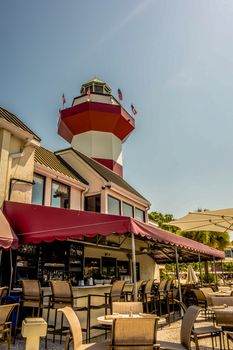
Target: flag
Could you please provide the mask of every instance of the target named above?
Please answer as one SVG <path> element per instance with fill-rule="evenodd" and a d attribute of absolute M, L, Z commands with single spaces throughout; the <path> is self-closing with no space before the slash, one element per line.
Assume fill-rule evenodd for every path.
<path fill-rule="evenodd" d="M 90 96 L 91 93 L 90 88 L 89 86 L 86 91 L 86 95 L 89 96 Z"/>
<path fill-rule="evenodd" d="M 118 96 L 120 100 L 123 100 L 123 96 L 121 91 L 118 87 Z"/>
<path fill-rule="evenodd" d="M 63 92 L 62 99 L 62 104 L 64 107 L 65 102 L 66 104 L 66 99 L 64 94 Z"/>
<path fill-rule="evenodd" d="M 138 113 L 134 106 L 131 104 L 131 109 L 133 114 L 136 115 Z"/>

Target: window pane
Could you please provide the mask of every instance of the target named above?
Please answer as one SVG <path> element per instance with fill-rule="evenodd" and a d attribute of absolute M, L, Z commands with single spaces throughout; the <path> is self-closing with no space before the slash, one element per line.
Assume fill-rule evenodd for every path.
<path fill-rule="evenodd" d="M 133 217 L 133 208 L 132 206 L 128 204 L 123 202 L 123 214 L 124 216 Z"/>
<path fill-rule="evenodd" d="M 135 209 L 135 218 L 140 221 L 145 222 L 145 212 L 143 210 L 136 208 Z"/>
<path fill-rule="evenodd" d="M 70 204 L 70 191 L 69 186 L 56 182 L 53 181 L 52 184 L 52 193 L 51 206 L 55 207 L 64 208 L 69 208 Z"/>
<path fill-rule="evenodd" d="M 96 196 L 89 196 L 85 197 L 85 210 L 87 211 L 100 212 L 100 195 Z"/>
<path fill-rule="evenodd" d="M 34 184 L 32 187 L 32 204 L 43 205 L 44 203 L 44 190 L 45 178 L 41 176 L 37 175 L 34 175 L 33 181 L 34 179 Z"/>
<path fill-rule="evenodd" d="M 120 200 L 116 199 L 116 198 L 109 196 L 108 197 L 108 213 L 111 214 L 119 215 L 121 214 L 120 209 Z"/>

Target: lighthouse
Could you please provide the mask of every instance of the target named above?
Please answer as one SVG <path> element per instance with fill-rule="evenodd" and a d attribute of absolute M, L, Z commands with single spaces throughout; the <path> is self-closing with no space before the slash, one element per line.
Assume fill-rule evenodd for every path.
<path fill-rule="evenodd" d="M 72 148 L 79 151 L 110 169 L 119 175 L 123 177 L 122 150 L 122 145 L 134 129 L 135 125 L 134 118 L 124 109 L 116 98 L 112 94 L 111 88 L 104 82 L 95 78 L 81 85 L 80 96 L 74 98 L 72 106 L 61 110 L 58 126 L 58 134 L 71 144 Z"/>

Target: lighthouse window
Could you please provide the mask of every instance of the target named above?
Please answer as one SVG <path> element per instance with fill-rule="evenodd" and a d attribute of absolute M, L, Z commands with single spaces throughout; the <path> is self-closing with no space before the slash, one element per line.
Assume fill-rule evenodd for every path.
<path fill-rule="evenodd" d="M 110 214 L 121 215 L 121 212 L 120 207 L 121 209 L 121 204 L 120 200 L 117 199 L 111 196 L 108 196 L 108 213 Z"/>
<path fill-rule="evenodd" d="M 130 205 L 124 202 L 122 204 L 123 214 L 124 216 L 133 217 L 133 206 Z"/>
<path fill-rule="evenodd" d="M 69 208 L 70 206 L 70 190 L 69 186 L 63 184 L 58 182 L 53 181 L 52 184 L 52 191 L 51 202 L 51 206 L 61 208 Z"/>
<path fill-rule="evenodd" d="M 94 89 L 95 87 L 95 92 L 98 93 L 103 93 L 103 86 L 98 85 L 95 85 Z"/>
<path fill-rule="evenodd" d="M 144 222 L 145 222 L 145 212 L 142 210 L 138 208 L 135 208 L 135 215 L 134 217 L 138 220 Z"/>
<path fill-rule="evenodd" d="M 45 179 L 43 176 L 36 174 L 35 173 L 33 179 L 34 183 L 32 187 L 32 204 L 43 205 L 44 203 L 44 195 Z"/>

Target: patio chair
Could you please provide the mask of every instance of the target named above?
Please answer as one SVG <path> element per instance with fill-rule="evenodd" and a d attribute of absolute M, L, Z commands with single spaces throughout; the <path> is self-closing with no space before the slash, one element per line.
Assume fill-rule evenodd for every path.
<path fill-rule="evenodd" d="M 7 344 L 7 348 L 10 349 L 11 343 L 12 323 L 10 320 L 13 311 L 17 306 L 17 310 L 15 324 L 15 330 L 17 326 L 18 311 L 19 305 L 18 303 L 13 303 L 15 304 L 10 304 L 0 305 L 0 343 L 5 343 Z"/>
<path fill-rule="evenodd" d="M 53 333 L 53 341 L 54 343 L 56 334 L 60 335 L 60 343 L 63 334 L 64 336 L 67 332 L 67 327 L 63 327 L 63 313 L 61 319 L 61 327 L 57 329 L 57 314 L 58 310 L 62 307 L 69 306 L 75 311 L 83 312 L 82 311 L 88 312 L 87 306 L 88 302 L 88 296 L 81 296 L 75 297 L 73 294 L 72 286 L 70 282 L 67 281 L 55 280 L 50 281 L 50 285 L 52 293 L 49 298 L 48 312 L 47 315 L 48 333 Z M 55 311 L 54 312 L 54 321 L 52 325 L 49 322 L 51 310 Z M 88 325 L 86 322 L 86 328 L 82 328 L 82 331 L 88 334 Z M 80 306 L 76 305 L 77 301 L 81 301 L 82 300 L 85 304 Z M 46 349 L 47 347 L 47 336 L 46 338 Z"/>
<path fill-rule="evenodd" d="M 225 297 L 211 297 L 211 302 L 213 306 L 219 306 L 225 304 L 229 306 L 233 306 L 233 297 L 231 296 L 225 296 L 227 297 L 223 296 Z"/>
<path fill-rule="evenodd" d="M 228 350 L 231 350 L 230 345 L 230 340 L 233 344 L 233 333 L 229 333 L 228 331 L 227 336 L 227 342 Z"/>
<path fill-rule="evenodd" d="M 8 287 L 6 286 L 2 287 L 0 287 L 0 304 L 2 304 L 2 299 L 5 295 L 7 293 Z"/>
<path fill-rule="evenodd" d="M 112 311 L 112 303 L 116 301 L 121 301 L 122 299 L 125 300 L 125 295 L 123 294 L 123 290 L 126 282 L 124 281 L 115 281 L 112 285 L 109 293 L 105 293 L 104 295 L 98 294 L 89 294 L 88 297 L 88 312 L 87 321 L 88 327 L 87 325 L 88 333 L 88 339 L 90 342 L 90 333 L 92 329 L 97 329 L 106 331 L 112 328 L 107 325 L 105 325 L 97 324 L 91 325 L 91 310 L 94 310 L 103 309 L 106 316 L 107 313 L 109 309 L 111 315 Z M 101 300 L 101 303 L 94 303 L 93 298 Z"/>
<path fill-rule="evenodd" d="M 145 309 L 145 310 L 148 314 L 149 312 L 154 313 L 156 312 L 156 298 L 154 288 L 154 280 L 152 279 L 146 282 L 143 295 L 143 301 Z"/>
<path fill-rule="evenodd" d="M 67 306 L 66 307 L 59 309 L 58 308 L 58 312 L 61 312 L 65 317 L 69 325 L 69 330 L 70 330 L 69 334 L 67 334 L 65 343 L 65 347 L 64 350 L 69 350 L 70 343 L 72 343 L 72 349 L 75 350 L 84 350 L 88 349 L 93 350 L 103 350 L 108 348 L 108 343 L 98 343 L 82 344 L 83 341 L 82 336 L 82 331 L 81 327 L 80 322 L 75 312 L 71 307 Z"/>
<path fill-rule="evenodd" d="M 162 315 L 162 303 L 166 305 L 167 311 L 168 313 L 168 309 L 169 307 L 167 303 L 168 299 L 168 292 L 170 292 L 170 289 L 172 285 L 173 280 L 171 279 L 162 279 L 158 286 L 156 295 L 155 299 L 157 303 L 157 308 L 159 311 L 159 315 Z"/>
<path fill-rule="evenodd" d="M 137 294 L 137 301 L 142 301 L 143 295 L 143 290 L 142 292 L 143 286 L 145 282 L 144 280 L 140 280 L 136 282 Z M 133 301 L 134 299 L 134 286 L 132 286 L 132 290 L 131 291 L 127 291 L 125 292 L 124 290 L 124 294 L 126 295 L 126 300 L 129 301 Z"/>
<path fill-rule="evenodd" d="M 43 307 L 44 307 L 43 302 L 43 294 L 39 280 L 23 280 L 21 281 L 22 285 L 22 289 L 21 306 L 23 308 L 28 307 L 32 309 L 32 317 L 37 316 L 38 318 L 40 314 Z M 35 316 L 35 310 L 37 310 L 37 314 Z"/>
<path fill-rule="evenodd" d="M 113 321 L 113 325 L 111 345 L 111 349 L 143 349 L 159 349 L 159 344 L 156 343 L 158 320 L 157 316 L 148 315 L 151 317 L 137 318 L 118 318 Z"/>
<path fill-rule="evenodd" d="M 180 333 L 180 343 L 176 343 L 165 341 L 163 341 L 159 339 L 158 342 L 160 345 L 160 349 L 173 350 L 191 350 L 191 342 L 192 338 L 191 336 L 194 323 L 199 313 L 200 309 L 198 306 L 193 305 L 188 308 L 186 313 L 184 315 L 181 326 Z"/>
<path fill-rule="evenodd" d="M 143 303 L 141 302 L 113 302 L 112 305 L 112 311 L 113 313 L 128 314 L 133 313 L 131 314 L 136 314 L 143 313 Z"/>

